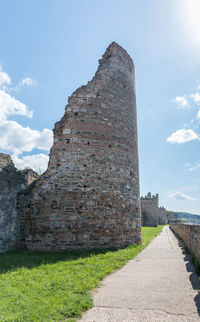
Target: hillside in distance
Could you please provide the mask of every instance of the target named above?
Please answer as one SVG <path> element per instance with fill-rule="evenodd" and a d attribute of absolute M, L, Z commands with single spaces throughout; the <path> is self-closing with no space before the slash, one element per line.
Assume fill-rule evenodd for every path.
<path fill-rule="evenodd" d="M 200 215 L 193 214 L 185 212 L 176 212 L 178 215 L 179 219 L 183 222 L 187 223 L 200 224 Z"/>

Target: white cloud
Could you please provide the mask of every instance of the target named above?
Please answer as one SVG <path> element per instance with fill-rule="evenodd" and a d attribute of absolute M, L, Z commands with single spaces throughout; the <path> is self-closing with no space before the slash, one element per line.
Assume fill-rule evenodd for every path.
<path fill-rule="evenodd" d="M 197 114 L 197 119 L 200 120 L 200 109 Z"/>
<path fill-rule="evenodd" d="M 171 101 L 174 103 L 176 103 L 178 109 L 179 108 L 184 108 L 189 107 L 189 104 L 186 98 L 184 97 L 186 96 L 177 96 L 176 98 Z"/>
<path fill-rule="evenodd" d="M 32 169 L 38 173 L 41 174 L 45 171 L 46 171 L 48 163 L 49 158 L 47 155 L 43 154 L 38 154 L 34 155 L 30 155 L 20 158 L 16 155 L 13 155 L 12 158 L 15 165 L 18 169 L 23 169 L 27 168 L 27 167 Z"/>
<path fill-rule="evenodd" d="M 11 84 L 11 80 L 8 74 L 2 70 L 2 68 L 0 65 L 0 87 L 3 88 L 4 88 L 5 85 L 9 85 Z"/>
<path fill-rule="evenodd" d="M 179 191 L 172 193 L 168 195 L 168 197 L 173 199 L 180 200 L 196 200 L 196 198 L 189 196 L 181 192 L 177 192 Z"/>
<path fill-rule="evenodd" d="M 190 96 L 194 101 L 197 105 L 200 105 L 200 94 L 198 93 L 194 94 L 191 94 Z"/>
<path fill-rule="evenodd" d="M 189 168 L 188 171 L 194 171 L 200 169 L 200 163 L 197 163 L 196 166 Z"/>
<path fill-rule="evenodd" d="M 10 121 L 6 120 L 0 123 L 0 148 L 8 151 L 13 152 L 16 154 L 20 154 L 24 152 L 30 152 L 35 148 L 48 151 L 52 145 L 53 139 L 52 131 L 48 129 L 43 129 L 42 131 L 34 130 L 28 127 L 23 127 L 15 121 Z"/>
<path fill-rule="evenodd" d="M 30 78 L 31 77 L 27 77 L 23 79 L 22 80 L 19 85 L 20 86 L 32 86 L 36 84 L 36 81 Z"/>
<path fill-rule="evenodd" d="M 184 167 L 187 167 L 191 165 L 192 164 L 188 162 L 188 163 L 183 164 Z"/>
<path fill-rule="evenodd" d="M 194 140 L 199 139 L 198 135 L 192 130 L 190 129 L 186 130 L 184 129 L 180 129 L 173 133 L 167 138 L 167 142 L 172 143 L 182 143 Z"/>
<path fill-rule="evenodd" d="M 15 88 L 10 88 L 11 80 L 7 73 L 3 72 L 0 66 L 0 149 L 13 154 L 13 160 L 17 168 L 21 169 L 26 167 L 30 167 L 36 171 L 41 173 L 46 170 L 49 157 L 44 154 L 39 154 L 24 156 L 20 156 L 25 152 L 30 152 L 34 149 L 40 149 L 38 150 L 48 151 L 52 145 L 53 141 L 53 135 L 52 131 L 48 129 L 44 129 L 41 131 L 32 129 L 29 127 L 24 127 L 17 122 L 12 120 L 8 120 L 8 117 L 15 115 L 22 115 L 31 118 L 33 114 L 26 105 L 8 93 L 9 90 L 18 90 L 25 86 L 34 86 L 37 82 L 29 77 L 24 78 Z"/>
<path fill-rule="evenodd" d="M 29 77 L 25 77 L 27 78 L 22 79 L 18 85 L 14 88 L 14 90 L 19 91 L 22 87 L 26 86 L 27 87 L 37 85 L 37 81 Z"/>
<path fill-rule="evenodd" d="M 23 103 L 11 96 L 7 93 L 4 91 L 0 89 L 0 122 L 3 120 L 8 119 L 6 118 L 10 115 L 22 115 L 31 118 L 33 114 L 33 111 L 29 111 L 27 106 Z"/>

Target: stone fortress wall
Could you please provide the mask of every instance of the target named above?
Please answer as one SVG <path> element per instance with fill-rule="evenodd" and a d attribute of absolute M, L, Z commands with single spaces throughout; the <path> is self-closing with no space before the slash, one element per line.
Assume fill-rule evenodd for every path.
<path fill-rule="evenodd" d="M 165 225 L 167 222 L 166 213 L 166 209 L 163 207 L 159 207 L 159 196 L 158 194 L 154 195 L 151 195 L 150 193 L 144 197 L 141 197 L 141 206 L 142 222 L 142 226 L 150 226 L 155 227 L 158 225 Z"/>
<path fill-rule="evenodd" d="M 170 228 L 181 238 L 192 253 L 195 256 L 199 263 L 200 265 L 200 225 L 196 224 L 184 224 L 177 220 L 172 220 L 170 223 Z"/>
<path fill-rule="evenodd" d="M 69 249 L 120 247 L 141 242 L 141 228 L 139 184 L 136 104 L 134 66 L 132 60 L 125 50 L 116 43 L 112 43 L 107 49 L 99 63 L 98 69 L 94 77 L 88 84 L 77 89 L 68 100 L 64 115 L 60 121 L 55 124 L 54 131 L 54 142 L 50 152 L 50 158 L 47 171 L 41 177 L 33 190 L 31 203 L 24 214 L 25 220 L 24 242 L 27 248 L 34 250 L 56 251 Z"/>
<path fill-rule="evenodd" d="M 10 156 L 4 153 L 0 153 L 0 252 L 11 250 L 16 248 L 20 238 L 20 222 L 18 214 L 17 203 L 17 196 L 20 191 L 23 190 L 36 179 L 39 177 L 33 170 L 29 169 L 24 170 L 20 171 L 15 168 Z"/>

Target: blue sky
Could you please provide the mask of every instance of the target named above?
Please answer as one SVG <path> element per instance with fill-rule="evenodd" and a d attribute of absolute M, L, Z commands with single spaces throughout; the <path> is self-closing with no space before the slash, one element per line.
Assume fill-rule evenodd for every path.
<path fill-rule="evenodd" d="M 160 204 L 171 210 L 184 211 L 200 214 L 200 58 L 200 0 L 68 0 L 16 1 L 0 0 L 0 151 L 11 154 L 17 167 L 22 168 L 28 165 L 41 172 L 45 169 L 48 159 L 49 148 L 52 144 L 52 130 L 55 122 L 61 118 L 68 98 L 76 88 L 84 84 L 94 76 L 99 60 L 110 42 L 115 41 L 125 48 L 134 61 L 135 67 L 137 104 L 141 195 L 145 194 L 149 191 L 160 194 Z"/>

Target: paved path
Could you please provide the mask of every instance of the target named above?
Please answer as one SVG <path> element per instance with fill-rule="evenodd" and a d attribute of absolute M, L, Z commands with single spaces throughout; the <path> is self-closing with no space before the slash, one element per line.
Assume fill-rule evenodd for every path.
<path fill-rule="evenodd" d="M 198 315 L 198 308 L 200 310 L 200 295 L 197 291 L 200 287 L 199 281 L 197 276 L 194 272 L 194 267 L 189 261 L 189 256 L 185 254 L 178 241 L 168 227 L 165 227 L 162 233 L 152 241 L 150 245 L 140 253 L 137 257 L 115 273 L 106 278 L 103 282 L 103 286 L 97 289 L 94 295 L 94 301 L 95 307 L 85 313 L 80 321 L 94 322 L 113 322 L 117 321 L 122 322 L 134 321 L 141 322 L 149 321 L 153 322 L 196 321 L 200 322 L 200 312 Z"/>

